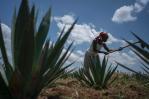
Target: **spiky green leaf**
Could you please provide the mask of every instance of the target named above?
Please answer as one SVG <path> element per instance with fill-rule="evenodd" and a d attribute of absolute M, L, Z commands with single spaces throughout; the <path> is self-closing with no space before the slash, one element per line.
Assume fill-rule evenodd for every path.
<path fill-rule="evenodd" d="M 35 36 L 35 48 L 36 46 L 35 51 L 35 56 L 34 59 L 35 57 L 34 63 L 35 61 L 34 65 L 38 65 L 36 64 L 39 59 L 43 45 L 45 41 L 49 30 L 51 17 L 51 8 L 49 8 L 49 9 L 43 18 L 40 24 L 37 34 Z"/>
<path fill-rule="evenodd" d="M 4 61 L 5 69 L 4 68 L 8 82 L 10 81 L 13 71 L 12 67 L 9 62 L 8 59 L 5 46 L 2 32 L 1 23 L 0 24 L 0 48 L 3 60 Z"/>

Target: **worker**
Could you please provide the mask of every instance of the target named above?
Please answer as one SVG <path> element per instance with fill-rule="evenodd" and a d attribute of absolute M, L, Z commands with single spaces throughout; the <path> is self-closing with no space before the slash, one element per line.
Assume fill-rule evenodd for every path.
<path fill-rule="evenodd" d="M 104 32 L 100 32 L 100 33 L 92 42 L 90 48 L 86 51 L 84 59 L 84 67 L 89 67 L 91 64 L 92 66 L 91 61 L 94 59 L 96 59 L 94 58 L 98 56 L 98 60 L 99 58 L 98 53 L 102 53 L 106 55 L 107 55 L 112 52 L 119 51 L 123 50 L 122 49 L 121 47 L 118 49 L 112 50 L 114 49 L 109 49 L 106 44 L 105 42 L 108 40 L 108 33 Z M 101 51 L 102 46 L 106 51 Z"/>

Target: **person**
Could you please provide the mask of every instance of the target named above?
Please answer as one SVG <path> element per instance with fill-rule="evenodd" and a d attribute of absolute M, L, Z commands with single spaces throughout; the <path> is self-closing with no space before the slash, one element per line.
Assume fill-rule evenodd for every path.
<path fill-rule="evenodd" d="M 113 50 L 115 49 L 109 49 L 105 42 L 107 42 L 108 38 L 109 38 L 108 33 L 104 32 L 100 32 L 100 33 L 92 42 L 90 48 L 86 51 L 84 59 L 84 67 L 87 68 L 91 65 L 93 65 L 91 63 L 92 59 L 96 59 L 94 58 L 98 56 L 98 60 L 99 58 L 98 53 L 102 53 L 106 55 L 108 55 L 108 54 L 113 52 L 122 50 L 122 48 L 117 49 Z M 102 46 L 106 51 L 101 51 Z"/>

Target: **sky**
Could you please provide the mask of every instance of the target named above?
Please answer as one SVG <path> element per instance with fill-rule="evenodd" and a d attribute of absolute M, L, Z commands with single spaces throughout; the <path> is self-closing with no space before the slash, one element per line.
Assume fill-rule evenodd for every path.
<path fill-rule="evenodd" d="M 109 36 L 109 41 L 108 39 L 107 45 L 111 48 L 118 48 L 123 46 L 127 44 L 121 39 L 124 38 L 131 41 L 135 41 L 135 39 L 130 32 L 132 31 L 134 32 L 143 39 L 147 42 L 149 42 L 149 32 L 148 34 L 149 28 L 148 29 L 149 23 L 149 0 L 29 0 L 30 5 L 31 7 L 34 3 L 39 12 L 37 24 L 39 24 L 41 20 L 42 17 L 50 7 L 52 8 L 52 12 L 51 25 L 49 32 L 48 37 L 50 37 L 52 41 L 55 41 L 58 36 L 59 33 L 63 28 L 66 24 L 66 31 L 70 26 L 75 20 L 75 19 L 79 18 L 79 19 L 72 32 L 68 40 L 66 45 L 70 44 L 70 42 L 75 41 L 74 45 L 75 49 L 68 61 L 68 63 L 73 61 L 76 60 L 74 67 L 80 67 L 83 62 L 84 54 L 85 52 L 89 47 L 92 41 L 95 37 L 97 35 L 102 31 L 107 32 L 108 32 Z M 0 19 L 3 32 L 8 55 L 10 60 L 11 60 L 11 54 L 10 50 L 11 50 L 10 44 L 11 27 L 12 17 L 14 9 L 15 7 L 18 11 L 19 5 L 21 0 L 0 0 Z M 110 63 L 111 62 L 118 61 L 137 70 L 138 70 L 139 66 L 138 65 L 138 59 L 132 51 L 128 49 L 125 49 L 125 50 L 108 55 Z M 101 59 L 103 56 L 101 53 L 100 55 Z M 122 70 L 122 68 L 118 69 Z"/>

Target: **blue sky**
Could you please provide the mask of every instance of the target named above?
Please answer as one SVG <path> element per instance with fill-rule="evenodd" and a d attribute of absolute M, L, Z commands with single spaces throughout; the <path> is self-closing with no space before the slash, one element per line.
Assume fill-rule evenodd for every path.
<path fill-rule="evenodd" d="M 75 40 L 76 41 L 75 45 L 76 49 L 70 58 L 69 62 L 70 61 L 80 58 L 81 59 L 77 62 L 82 64 L 83 59 L 84 51 L 88 48 L 91 41 L 94 37 L 91 31 L 96 35 L 101 31 L 105 31 L 109 33 L 110 37 L 108 44 L 111 47 L 117 48 L 120 46 L 126 45 L 125 44 L 121 39 L 121 38 L 125 38 L 129 40 L 134 40 L 134 38 L 131 34 L 130 31 L 136 32 L 136 34 L 143 38 L 147 42 L 149 42 L 149 27 L 148 29 L 149 23 L 149 0 L 28 0 L 30 1 L 30 5 L 35 4 L 36 6 L 39 10 L 39 19 L 38 23 L 40 22 L 41 18 L 48 9 L 50 6 L 52 9 L 52 24 L 49 32 L 49 36 L 53 39 L 53 42 L 57 37 L 58 32 L 62 29 L 65 24 L 68 28 L 72 22 L 78 17 L 79 17 L 78 23 L 76 25 L 75 29 L 73 30 L 71 35 L 67 43 L 68 43 L 68 45 L 71 40 Z M 0 0 L 0 18 L 1 22 L 9 28 L 11 25 L 12 15 L 15 7 L 18 9 L 21 0 L 8 0 Z M 125 51 L 114 53 L 110 56 L 111 62 L 115 60 L 120 60 L 120 62 L 125 63 L 127 62 L 131 64 L 128 64 L 133 66 L 137 64 L 137 61 L 135 57 L 134 59 L 134 54 L 129 50 L 126 49 Z"/>
<path fill-rule="evenodd" d="M 118 24 L 114 22 L 111 21 L 112 17 L 116 10 L 123 6 L 130 6 L 135 4 L 135 3 L 140 0 L 60 0 L 62 1 L 56 0 L 29 0 L 31 5 L 32 4 L 35 3 L 36 7 L 39 9 L 40 13 L 40 17 L 46 12 L 49 7 L 52 7 L 52 15 L 55 16 L 62 16 L 68 14 L 74 14 L 76 19 L 76 17 L 79 17 L 79 23 L 90 23 L 94 24 L 97 28 L 98 29 L 103 28 L 112 33 L 114 36 L 119 37 L 130 37 L 130 31 L 132 31 L 137 32 L 140 36 L 145 37 L 146 40 L 148 40 L 147 36 L 149 30 L 147 26 L 149 26 L 149 17 L 148 19 L 149 13 L 149 8 L 148 3 L 145 7 L 141 12 L 133 14 L 138 18 L 134 21 L 132 22 L 126 22 L 122 24 Z M 13 0 L 0 0 L 0 10 L 1 14 L 0 16 L 0 20 L 10 26 L 13 12 L 16 5 L 17 9 L 19 5 L 21 0 Z"/>

